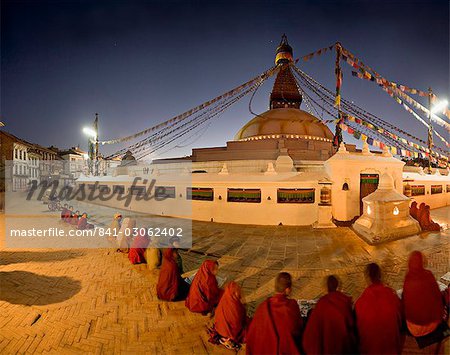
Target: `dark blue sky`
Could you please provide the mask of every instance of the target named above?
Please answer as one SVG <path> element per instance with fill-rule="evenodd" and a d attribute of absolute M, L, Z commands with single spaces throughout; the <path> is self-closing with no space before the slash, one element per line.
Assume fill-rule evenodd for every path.
<path fill-rule="evenodd" d="M 424 90 L 431 86 L 440 97 L 449 97 L 449 1 L 263 1 L 239 2 L 225 1 L 2 1 L 1 15 L 1 115 L 8 131 L 25 139 L 45 145 L 68 147 L 79 144 L 86 148 L 86 139 L 81 132 L 82 127 L 91 123 L 96 111 L 100 114 L 100 140 L 108 139 L 136 132 L 185 111 L 246 81 L 273 65 L 274 52 L 282 33 L 286 33 L 297 57 L 338 41 L 388 79 Z M 343 95 L 380 117 L 407 129 L 422 139 L 426 138 L 426 129 L 374 84 L 351 77 L 351 69 L 344 64 Z M 253 116 L 248 112 L 248 97 L 214 121 L 194 138 L 180 144 L 186 147 L 172 150 L 168 155 L 186 155 L 192 147 L 224 145 Z M 329 53 L 306 63 L 299 63 L 302 69 L 329 87 L 334 88 L 334 55 Z M 257 94 L 253 104 L 253 111 L 261 112 L 267 109 L 271 81 Z M 446 131 L 438 127 L 439 132 L 444 135 Z"/>

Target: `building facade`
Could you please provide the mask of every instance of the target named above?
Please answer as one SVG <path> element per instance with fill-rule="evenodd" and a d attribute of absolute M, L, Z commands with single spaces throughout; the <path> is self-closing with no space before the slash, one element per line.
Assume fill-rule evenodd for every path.
<path fill-rule="evenodd" d="M 276 63 L 279 69 L 269 100 L 269 110 L 249 120 L 224 147 L 193 149 L 191 157 L 159 160 L 153 161 L 150 168 L 140 163 L 119 167 L 110 174 L 98 177 L 80 177 L 76 183 L 84 187 L 95 188 L 95 182 L 103 189 L 126 192 L 138 189 L 145 190 L 146 186 L 131 186 L 136 176 L 150 181 L 154 179 L 156 186 L 170 192 L 163 201 L 133 201 L 128 207 L 116 199 L 94 202 L 114 207 L 167 216 L 185 217 L 177 215 L 175 205 L 190 203 L 190 218 L 196 220 L 243 224 L 278 225 L 300 225 L 322 227 L 333 227 L 332 221 L 352 221 L 363 214 L 363 199 L 377 189 L 381 175 L 390 176 L 396 193 L 403 194 L 411 180 L 411 198 L 428 203 L 434 208 L 450 204 L 450 179 L 447 171 L 441 171 L 432 177 L 404 171 L 404 162 L 392 156 L 389 151 L 371 152 L 367 144 L 359 151 L 354 145 L 342 144 L 338 149 L 333 146 L 333 133 L 320 119 L 301 109 L 303 97 L 297 86 L 290 65 L 293 61 L 292 48 L 284 40 L 277 49 Z"/>

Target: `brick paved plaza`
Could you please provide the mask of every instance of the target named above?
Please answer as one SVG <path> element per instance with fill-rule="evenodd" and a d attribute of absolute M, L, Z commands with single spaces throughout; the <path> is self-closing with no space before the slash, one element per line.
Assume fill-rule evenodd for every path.
<path fill-rule="evenodd" d="M 224 349 L 208 344 L 205 327 L 211 320 L 207 317 L 190 313 L 184 306 L 184 302 L 170 303 L 157 301 L 155 286 L 158 273 L 147 270 L 145 265 L 132 266 L 125 255 L 107 249 L 47 250 L 10 250 L 2 246 L 0 252 L 0 353 L 103 353 L 150 353 L 173 354 L 202 353 L 229 353 Z M 250 313 L 254 312 L 254 307 L 272 292 L 274 276 L 281 270 L 289 271 L 295 279 L 293 298 L 315 298 L 324 293 L 323 278 L 331 272 L 340 276 L 345 291 L 356 298 L 365 286 L 362 272 L 367 262 L 376 261 L 382 265 L 386 282 L 396 289 L 402 288 L 408 254 L 415 249 L 423 251 L 429 259 L 429 267 L 437 278 L 449 270 L 449 229 L 439 233 L 427 233 L 377 246 L 368 246 L 349 228 L 318 230 L 307 228 L 280 226 L 272 227 L 228 225 L 215 223 L 193 222 L 193 249 L 182 252 L 185 271 L 195 270 L 207 256 L 218 259 L 220 264 L 220 276 L 238 281 L 243 287 Z M 441 222 L 448 223 L 449 207 L 433 211 L 433 216 Z M 429 350 L 419 352 L 411 338 L 407 339 L 405 353 L 425 353 Z M 450 353 L 447 340 L 441 351 Z M 55 215 L 55 226 L 70 228 L 57 221 Z M 99 210 L 94 206 L 92 213 Z M 2 221 L 2 235 L 5 228 Z"/>

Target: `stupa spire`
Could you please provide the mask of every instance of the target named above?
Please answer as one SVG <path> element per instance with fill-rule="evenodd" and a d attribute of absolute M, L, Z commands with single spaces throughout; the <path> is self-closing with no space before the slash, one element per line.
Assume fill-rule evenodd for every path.
<path fill-rule="evenodd" d="M 278 64 L 287 63 L 292 63 L 293 61 L 293 51 L 292 47 L 288 44 L 287 36 L 283 33 L 281 41 L 279 45 L 276 50 L 276 53 L 275 64 L 280 65 Z"/>
<path fill-rule="evenodd" d="M 297 84 L 290 67 L 293 63 L 293 49 L 288 43 L 287 36 L 283 34 L 281 41 L 276 50 L 276 55 L 275 62 L 280 68 L 275 81 L 270 97 L 270 109 L 281 108 L 294 108 L 299 109 L 302 101 L 302 96 L 299 91 Z"/>

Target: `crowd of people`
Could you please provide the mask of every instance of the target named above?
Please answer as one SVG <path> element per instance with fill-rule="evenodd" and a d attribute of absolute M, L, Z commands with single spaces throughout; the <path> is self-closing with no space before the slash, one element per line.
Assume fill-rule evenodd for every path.
<path fill-rule="evenodd" d="M 431 338 L 431 343 L 439 343 L 445 336 L 444 332 L 447 328 L 449 300 L 449 289 L 442 293 L 432 273 L 424 267 L 424 258 L 421 252 L 415 251 L 410 255 L 408 271 L 404 283 L 401 299 L 394 290 L 383 283 L 381 269 L 376 263 L 369 264 L 366 269 L 367 287 L 353 305 L 352 298 L 339 290 L 340 286 L 338 278 L 331 274 L 326 281 L 328 293 L 322 297 L 306 319 L 302 318 L 297 301 L 289 298 L 292 288 L 292 276 L 288 273 L 282 272 L 277 275 L 275 282 L 275 294 L 264 301 L 258 306 L 252 320 L 247 316 L 241 288 L 236 282 L 229 282 L 223 290 L 219 288 L 216 278 L 218 267 L 217 262 L 210 260 L 204 261 L 194 278 L 189 290 L 182 278 L 175 261 L 178 254 L 176 248 L 165 249 L 157 287 L 158 298 L 167 301 L 177 301 L 186 297 L 185 304 L 190 311 L 205 314 L 214 314 L 214 325 L 208 331 L 210 335 L 210 342 L 223 345 L 228 348 L 237 350 L 245 341 L 247 354 L 401 354 L 406 333 L 418 338 L 425 337 Z"/>
<path fill-rule="evenodd" d="M 88 213 L 84 212 L 80 214 L 80 210 L 73 211 L 73 206 L 69 206 L 65 203 L 61 211 L 61 220 L 75 227 L 79 230 L 91 229 L 94 228 L 94 225 L 88 222 Z"/>
<path fill-rule="evenodd" d="M 401 300 L 395 291 L 382 282 L 380 267 L 375 263 L 368 264 L 366 271 L 368 286 L 353 305 L 352 298 L 339 291 L 339 282 L 336 276 L 330 275 L 327 279 L 327 295 L 322 297 L 306 319 L 301 318 L 299 306 L 296 301 L 289 298 L 292 288 L 292 279 L 290 274 L 282 272 L 275 279 L 275 294 L 259 305 L 252 320 L 247 317 L 241 290 L 237 283 L 231 282 L 226 285 L 224 290 L 219 289 L 215 276 L 218 268 L 217 263 L 207 259 L 202 265 L 195 277 L 187 296 L 185 304 L 190 311 L 204 314 L 214 312 L 215 318 L 214 326 L 209 331 L 212 343 L 221 344 L 231 349 L 239 349 L 241 343 L 246 342 L 246 350 L 248 354 L 352 354 L 356 353 L 369 354 L 400 354 L 403 346 L 404 336 L 408 333 L 415 337 L 425 337 L 444 328 L 449 302 L 449 291 L 441 292 L 432 273 L 424 268 L 423 254 L 415 250 L 410 256 L 408 272 L 405 279 Z M 165 252 L 158 284 L 158 297 L 163 300 L 171 301 L 181 299 L 186 292 L 181 278 L 173 261 L 173 249 Z M 166 297 L 164 290 L 170 290 L 170 297 Z M 171 262 L 170 273 L 166 268 Z"/>
<path fill-rule="evenodd" d="M 219 287 L 217 277 L 219 266 L 217 261 L 205 260 L 189 284 L 182 276 L 183 268 L 177 240 L 170 240 L 167 246 L 161 249 L 157 242 L 143 233 L 133 238 L 123 231 L 136 227 L 135 219 L 123 217 L 117 212 L 110 227 L 115 231 L 118 252 L 128 253 L 129 261 L 134 264 L 147 263 L 151 269 L 160 268 L 156 290 L 158 299 L 171 302 L 184 301 L 189 311 L 214 317 L 214 323 L 208 330 L 211 343 L 221 345 L 233 350 L 239 350 L 244 342 L 248 354 L 401 354 L 406 334 L 415 337 L 419 345 L 439 344 L 450 332 L 448 325 L 448 312 L 450 305 L 450 292 L 448 286 L 445 291 L 441 291 L 434 276 L 426 267 L 426 262 L 422 252 L 414 251 L 410 254 L 407 272 L 400 297 L 396 292 L 382 281 L 382 270 L 376 262 L 368 264 L 365 271 L 367 286 L 356 301 L 342 292 L 340 282 L 334 274 L 326 278 L 327 294 L 320 298 L 307 317 L 302 317 L 297 301 L 289 298 L 293 285 L 292 276 L 286 272 L 279 273 L 275 279 L 275 293 L 258 306 L 252 319 L 248 317 L 242 289 L 234 280 L 227 283 L 223 289 Z M 69 207 L 60 214 L 65 222 L 73 224 L 74 216 L 80 215 L 77 210 L 74 214 Z"/>

